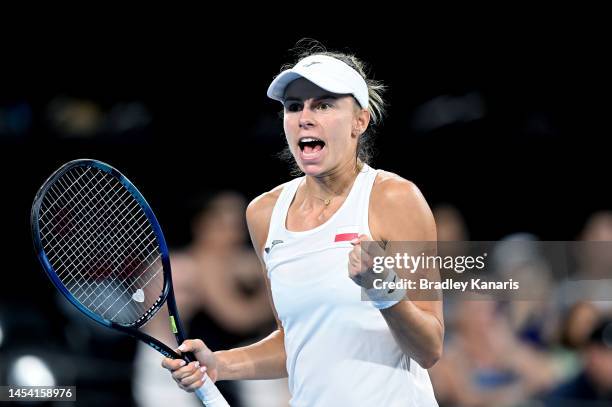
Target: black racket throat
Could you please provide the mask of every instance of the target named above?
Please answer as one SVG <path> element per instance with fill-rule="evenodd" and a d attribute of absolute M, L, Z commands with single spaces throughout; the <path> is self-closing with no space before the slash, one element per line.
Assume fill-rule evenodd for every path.
<path fill-rule="evenodd" d="M 166 357 L 174 359 L 184 359 L 187 363 L 198 360 L 192 352 L 178 353 L 173 349 L 164 343 L 153 337 L 145 333 L 141 330 L 135 327 L 125 326 L 116 323 L 112 323 L 112 328 L 125 333 L 137 339 L 142 341 L 161 354 Z M 176 340 L 179 345 L 184 341 L 185 337 L 182 324 L 177 312 L 169 313 L 169 327 L 175 336 Z M 168 307 L 170 308 L 170 303 L 168 303 Z"/>
<path fill-rule="evenodd" d="M 169 292 L 166 299 L 168 309 L 170 324 L 170 328 L 175 336 L 176 341 L 179 345 L 183 343 L 185 339 L 185 331 L 180 317 L 179 316 L 175 298 L 173 292 L 172 285 L 171 274 L 167 273 L 166 279 Z M 186 352 L 179 354 L 173 351 L 173 359 L 184 359 L 187 363 L 198 360 L 192 352 Z"/>

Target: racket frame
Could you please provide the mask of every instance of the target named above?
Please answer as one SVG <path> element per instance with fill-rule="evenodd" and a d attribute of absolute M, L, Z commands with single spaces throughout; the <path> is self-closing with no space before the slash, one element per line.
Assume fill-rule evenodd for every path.
<path fill-rule="evenodd" d="M 33 241 L 37 256 L 47 276 L 62 295 L 84 314 L 98 323 L 108 327 L 125 333 L 142 341 L 166 357 L 177 359 L 183 359 L 187 362 L 196 360 L 194 356 L 188 353 L 180 355 L 164 343 L 138 329 L 146 324 L 161 308 L 167 302 L 168 308 L 170 328 L 179 344 L 183 342 L 185 338 L 183 325 L 179 316 L 173 289 L 168 248 L 160 225 L 150 206 L 136 187 L 122 174 L 110 165 L 94 159 L 77 159 L 67 163 L 51 174 L 36 194 L 31 213 L 31 228 Z M 71 294 L 58 277 L 45 252 L 40 238 L 39 219 L 40 208 L 47 192 L 65 173 L 77 167 L 92 167 L 105 172 L 116 178 L 132 195 L 140 206 L 148 220 L 154 232 L 160 250 L 163 269 L 163 289 L 161 294 L 155 302 L 142 317 L 132 324 L 123 324 L 112 321 L 92 312 L 82 304 Z"/>

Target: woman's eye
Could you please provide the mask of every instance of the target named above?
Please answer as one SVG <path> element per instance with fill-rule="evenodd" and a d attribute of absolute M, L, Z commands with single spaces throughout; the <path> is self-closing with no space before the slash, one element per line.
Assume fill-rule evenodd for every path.
<path fill-rule="evenodd" d="M 286 106 L 286 110 L 290 112 L 296 112 L 300 110 L 301 109 L 301 105 L 298 103 L 290 103 Z"/>
<path fill-rule="evenodd" d="M 326 110 L 332 107 L 333 106 L 329 103 L 323 102 L 316 107 L 320 110 Z"/>

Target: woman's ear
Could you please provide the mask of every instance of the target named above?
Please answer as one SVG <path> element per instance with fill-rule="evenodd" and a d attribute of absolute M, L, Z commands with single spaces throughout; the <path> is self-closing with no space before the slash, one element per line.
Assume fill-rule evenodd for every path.
<path fill-rule="evenodd" d="M 353 125 L 352 130 L 353 135 L 357 136 L 357 137 L 364 133 L 367 128 L 369 124 L 370 118 L 370 112 L 366 109 L 360 109 L 356 115 Z"/>

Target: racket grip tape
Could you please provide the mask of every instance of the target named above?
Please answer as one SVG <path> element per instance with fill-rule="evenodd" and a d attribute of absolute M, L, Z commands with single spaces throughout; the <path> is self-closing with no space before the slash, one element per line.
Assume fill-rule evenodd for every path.
<path fill-rule="evenodd" d="M 206 407 L 230 407 L 230 406 L 213 382 L 205 372 L 204 374 L 203 381 L 204 381 L 203 385 L 194 392 Z M 188 362 L 195 361 L 198 359 L 190 351 L 182 354 L 182 359 Z M 175 355 L 179 358 L 181 358 L 181 356 Z"/>
<path fill-rule="evenodd" d="M 204 374 L 204 382 L 202 386 L 194 392 L 206 407 L 230 407 L 218 389 L 205 372 Z"/>

